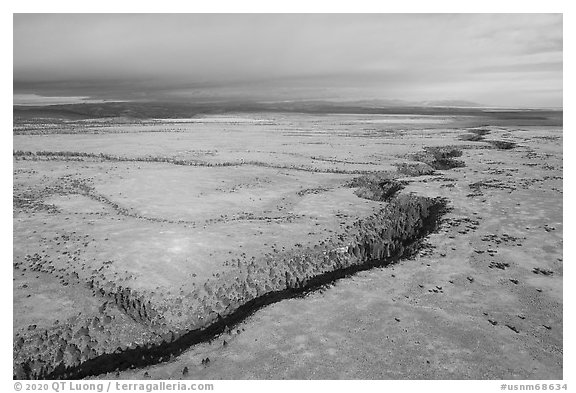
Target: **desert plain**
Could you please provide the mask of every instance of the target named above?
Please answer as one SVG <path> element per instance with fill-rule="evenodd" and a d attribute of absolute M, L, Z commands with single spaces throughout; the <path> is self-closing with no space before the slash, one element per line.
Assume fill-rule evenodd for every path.
<path fill-rule="evenodd" d="M 98 378 L 129 379 L 563 379 L 563 188 L 562 111 L 475 111 L 468 113 L 415 114 L 251 112 L 200 115 L 187 118 L 160 118 L 15 116 L 13 135 L 13 337 L 14 379 Z"/>

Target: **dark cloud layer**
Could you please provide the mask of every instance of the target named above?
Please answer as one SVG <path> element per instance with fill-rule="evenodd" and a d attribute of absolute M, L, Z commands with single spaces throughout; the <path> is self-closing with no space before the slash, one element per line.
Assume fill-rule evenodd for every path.
<path fill-rule="evenodd" d="M 301 98 L 438 100 L 463 99 L 493 105 L 526 106 L 562 106 L 562 16 L 550 14 L 460 14 L 456 15 L 382 14 L 296 15 L 236 14 L 138 14 L 15 14 L 14 19 L 14 92 L 60 95 L 87 95 L 106 98 L 150 98 L 193 99 L 203 97 L 250 97 L 258 99 L 297 99 Z"/>

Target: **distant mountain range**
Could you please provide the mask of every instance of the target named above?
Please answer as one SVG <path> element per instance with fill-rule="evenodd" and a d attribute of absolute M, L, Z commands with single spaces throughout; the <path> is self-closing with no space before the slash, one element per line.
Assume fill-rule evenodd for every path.
<path fill-rule="evenodd" d="M 14 119 L 39 118 L 82 119 L 97 118 L 115 118 L 119 117 L 137 119 L 189 118 L 203 115 L 233 113 L 280 112 L 286 112 L 316 114 L 382 114 L 429 115 L 459 116 L 468 115 L 485 116 L 488 110 L 478 104 L 466 101 L 429 101 L 417 103 L 413 103 L 397 100 L 369 100 L 349 102 L 319 100 L 315 101 L 269 101 L 265 102 L 235 101 L 209 102 L 163 102 L 155 101 L 141 102 L 135 101 L 84 103 L 29 106 L 13 105 Z M 525 110 L 522 117 L 545 118 L 550 112 L 558 116 L 558 111 L 548 110 Z M 498 109 L 499 116 L 519 116 L 517 110 Z"/>

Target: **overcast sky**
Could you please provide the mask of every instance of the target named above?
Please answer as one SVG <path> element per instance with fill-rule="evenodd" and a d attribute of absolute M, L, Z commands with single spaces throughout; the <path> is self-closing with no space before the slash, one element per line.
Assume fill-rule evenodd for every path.
<path fill-rule="evenodd" d="M 529 107 L 562 107 L 562 16 L 550 14 L 341 14 L 337 15 L 227 14 L 136 15 L 124 14 L 15 14 L 14 19 L 14 93 L 85 96 L 114 99 L 155 98 L 198 99 L 204 97 L 251 97 L 270 100 L 312 98 L 347 100 L 368 99 L 395 99 L 415 101 L 446 100 L 467 100 L 489 105 Z"/>

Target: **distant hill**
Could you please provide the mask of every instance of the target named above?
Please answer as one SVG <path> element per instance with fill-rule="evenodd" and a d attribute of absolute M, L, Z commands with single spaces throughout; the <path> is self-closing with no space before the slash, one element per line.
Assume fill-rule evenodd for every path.
<path fill-rule="evenodd" d="M 423 106 L 446 107 L 472 108 L 479 108 L 484 107 L 484 105 L 477 103 L 469 101 L 461 100 L 438 100 L 434 101 L 425 101 L 421 103 Z"/>
<path fill-rule="evenodd" d="M 13 106 L 14 120 L 42 118 L 75 120 L 84 119 L 112 118 L 149 119 L 191 118 L 204 115 L 232 113 L 282 112 L 317 114 L 384 114 L 462 116 L 476 116 L 506 120 L 521 119 L 525 120 L 551 122 L 551 125 L 562 125 L 562 111 L 544 110 L 507 110 L 489 111 L 479 107 L 475 107 L 464 101 L 439 101 L 423 103 L 419 105 L 401 105 L 402 101 L 374 101 L 343 102 L 321 101 L 242 102 L 222 102 L 212 103 L 208 102 L 196 103 L 170 102 L 113 102 L 51 105 L 45 106 Z M 463 106 L 464 103 L 471 106 Z"/>

